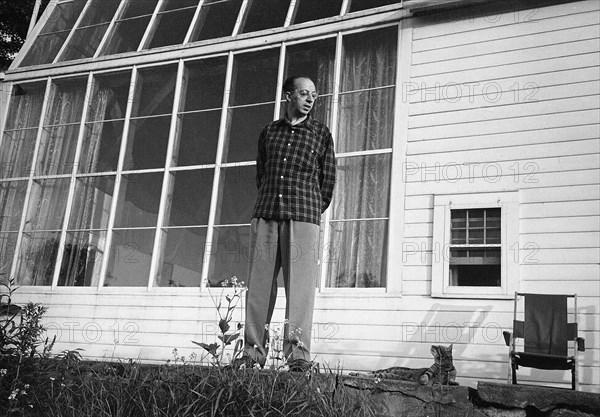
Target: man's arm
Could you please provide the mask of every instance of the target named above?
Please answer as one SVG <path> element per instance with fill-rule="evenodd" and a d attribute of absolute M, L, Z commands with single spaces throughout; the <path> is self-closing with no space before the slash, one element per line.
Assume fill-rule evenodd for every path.
<path fill-rule="evenodd" d="M 261 132 L 259 136 L 258 145 L 258 149 L 256 161 L 256 181 L 257 187 L 259 190 L 264 176 L 266 159 L 266 147 L 265 142 L 266 132 L 267 128 L 265 127 Z"/>
<path fill-rule="evenodd" d="M 321 164 L 321 168 L 319 178 L 322 200 L 322 207 L 321 212 L 323 212 L 329 207 L 333 194 L 335 183 L 336 170 L 333 138 L 329 132 L 326 139 L 327 144 L 324 156 Z"/>

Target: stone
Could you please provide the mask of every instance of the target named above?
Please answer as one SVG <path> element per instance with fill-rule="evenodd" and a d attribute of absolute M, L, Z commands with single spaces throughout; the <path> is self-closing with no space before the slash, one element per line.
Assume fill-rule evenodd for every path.
<path fill-rule="evenodd" d="M 526 417 L 526 411 L 522 409 L 501 409 L 494 407 L 488 407 L 486 408 L 480 408 L 479 411 L 487 417 Z"/>
<path fill-rule="evenodd" d="M 594 415 L 600 415 L 600 394 L 569 390 L 569 389 L 549 387 L 525 385 L 514 385 L 483 382 L 479 382 L 477 388 L 479 398 L 486 403 L 498 405 L 507 408 L 517 408 L 524 409 L 529 406 L 535 408 L 541 412 L 548 412 L 560 408 L 572 410 L 577 410 Z"/>

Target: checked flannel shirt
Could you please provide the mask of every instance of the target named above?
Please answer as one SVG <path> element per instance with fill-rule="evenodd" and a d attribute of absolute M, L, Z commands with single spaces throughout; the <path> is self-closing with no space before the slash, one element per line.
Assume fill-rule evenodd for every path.
<path fill-rule="evenodd" d="M 335 160 L 333 140 L 329 129 L 323 124 L 314 120 L 309 115 L 304 121 L 293 126 L 285 117 L 270 123 L 264 127 L 259 137 L 257 163 L 257 179 L 258 195 L 253 216 L 276 220 L 294 220 L 319 224 L 321 215 L 327 208 L 331 202 L 335 181 Z"/>

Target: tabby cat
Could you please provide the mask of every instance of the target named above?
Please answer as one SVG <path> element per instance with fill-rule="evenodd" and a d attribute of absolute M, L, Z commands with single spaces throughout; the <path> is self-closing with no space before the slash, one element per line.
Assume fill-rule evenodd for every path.
<path fill-rule="evenodd" d="M 456 374 L 456 370 L 453 364 L 452 350 L 453 344 L 448 345 L 450 346 L 432 345 L 430 350 L 434 358 L 434 364 L 428 368 L 417 368 L 417 369 L 402 367 L 392 367 L 376 371 L 366 374 L 354 373 L 350 373 L 351 376 L 369 377 L 373 378 L 402 380 L 418 382 L 422 385 L 432 385 L 435 383 L 443 385 L 459 385 L 455 382 Z"/>

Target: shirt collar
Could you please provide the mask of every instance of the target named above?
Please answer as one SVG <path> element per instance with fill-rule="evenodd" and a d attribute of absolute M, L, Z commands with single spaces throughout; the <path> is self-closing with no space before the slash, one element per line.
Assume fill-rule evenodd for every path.
<path fill-rule="evenodd" d="M 309 129 L 314 132 L 314 119 L 312 118 L 310 113 L 308 113 L 306 119 L 299 123 L 295 125 L 292 125 L 290 121 L 284 116 L 278 120 L 279 125 L 280 124 L 286 124 L 291 127 L 298 127 L 305 126 Z"/>

